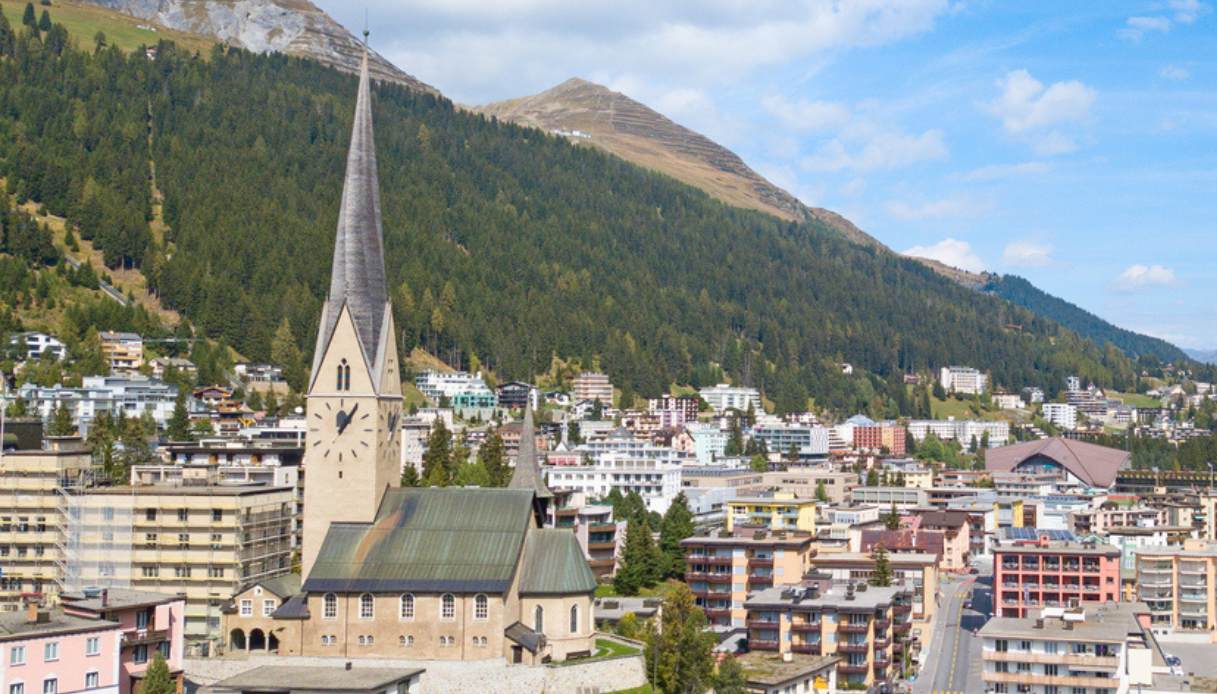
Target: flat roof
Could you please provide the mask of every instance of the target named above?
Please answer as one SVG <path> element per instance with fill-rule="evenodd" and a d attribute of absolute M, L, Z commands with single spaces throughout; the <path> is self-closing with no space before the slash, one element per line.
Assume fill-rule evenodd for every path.
<path fill-rule="evenodd" d="M 14 612 L 0 613 L 0 641 L 5 641 L 83 632 L 106 630 L 119 627 L 118 622 L 66 614 L 59 610 L 51 611 L 46 622 L 29 622 L 25 609 Z"/>
<path fill-rule="evenodd" d="M 773 497 L 736 497 L 738 498 L 728 500 L 726 504 L 778 504 L 801 505 L 814 505 L 816 502 L 814 498 L 801 498 L 781 499 Z"/>
<path fill-rule="evenodd" d="M 101 612 L 99 611 L 157 605 L 185 599 L 185 594 L 174 594 L 119 588 L 104 588 L 106 604 L 102 605 L 102 595 L 87 597 L 80 591 L 65 592 L 61 594 L 61 598 L 65 603 L 65 607 Z"/>
<path fill-rule="evenodd" d="M 1023 638 L 1027 639 L 1115 643 L 1124 643 L 1129 634 L 1142 635 L 1143 631 L 1136 615 L 1150 612 L 1144 603 L 1125 602 L 1089 605 L 1069 611 L 1075 614 L 1080 611 L 1084 618 L 1074 621 L 1053 617 L 1043 619 L 1042 626 L 1037 626 L 1038 619 L 1029 617 L 1018 618 L 996 617 L 989 620 L 980 630 L 979 635 L 988 638 Z"/>
<path fill-rule="evenodd" d="M 805 546 L 815 541 L 816 536 L 808 532 L 802 531 L 798 532 L 786 531 L 781 537 L 770 532 L 759 538 L 751 533 L 722 537 L 718 535 L 695 535 L 681 541 L 681 546 L 721 545 L 726 546 Z"/>
<path fill-rule="evenodd" d="M 753 651 L 749 653 L 734 656 L 742 666 L 748 683 L 770 687 L 784 685 L 804 677 L 816 675 L 832 667 L 841 660 L 841 656 L 815 656 L 795 654 L 788 662 L 782 656 Z"/>
<path fill-rule="evenodd" d="M 424 669 L 386 668 L 303 666 L 274 665 L 257 667 L 212 685 L 213 689 L 223 690 L 232 689 L 244 692 L 264 692 L 268 694 L 305 691 L 311 692 L 346 691 L 353 692 L 376 691 L 423 673 Z"/>
<path fill-rule="evenodd" d="M 252 483 L 246 484 L 175 485 L 163 484 L 138 485 L 134 486 L 103 487 L 89 490 L 88 495 L 120 495 L 124 496 L 141 495 L 153 496 L 158 495 L 209 496 L 242 495 L 275 492 L 284 492 L 295 493 L 295 488 L 290 486 L 272 486 L 263 484 Z"/>
<path fill-rule="evenodd" d="M 810 560 L 813 565 L 835 562 L 843 563 L 856 562 L 869 562 L 873 560 L 869 553 L 855 552 L 831 552 L 817 555 Z M 888 560 L 892 565 L 911 564 L 938 564 L 938 558 L 935 554 L 916 552 L 908 553 L 888 553 Z"/>
<path fill-rule="evenodd" d="M 1210 558 L 1217 557 L 1217 544 L 1208 545 L 1202 549 L 1187 549 L 1175 546 L 1157 547 L 1143 547 L 1135 548 L 1134 553 L 1139 556 L 1143 555 L 1163 557 L 1198 558 Z"/>
<path fill-rule="evenodd" d="M 834 583 L 826 590 L 820 591 L 817 597 L 811 597 L 810 588 L 795 585 L 793 589 L 805 591 L 805 596 L 796 601 L 793 597 L 784 597 L 782 593 L 792 590 L 792 586 L 776 586 L 756 592 L 744 602 L 748 609 L 771 607 L 782 609 L 796 607 L 801 609 L 828 608 L 840 611 L 863 611 L 870 612 L 882 605 L 890 605 L 897 594 L 913 592 L 911 586 L 901 583 L 886 587 L 867 586 L 862 590 L 855 589 L 853 600 L 846 598 L 847 593 L 846 584 Z"/>
<path fill-rule="evenodd" d="M 1050 542 L 1044 545 L 999 545 L 992 548 L 993 553 L 1030 554 L 1049 554 L 1056 553 L 1089 556 L 1121 556 L 1121 551 L 1113 545 L 1105 544 L 1088 545 L 1078 542 L 1061 541 L 1063 542 Z"/>

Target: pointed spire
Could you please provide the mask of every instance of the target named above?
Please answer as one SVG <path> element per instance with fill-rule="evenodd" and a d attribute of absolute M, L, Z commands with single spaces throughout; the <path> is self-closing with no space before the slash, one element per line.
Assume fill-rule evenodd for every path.
<path fill-rule="evenodd" d="M 514 470 L 508 488 L 531 489 L 536 493 L 536 497 L 542 499 L 549 499 L 553 497 L 553 493 L 546 485 L 537 460 L 535 427 L 532 409 L 526 406 L 521 430 L 519 447 Z"/>
<path fill-rule="evenodd" d="M 387 296 L 383 251 L 383 241 L 376 155 L 373 131 L 367 50 L 365 46 L 361 64 L 358 91 L 336 234 L 330 287 L 319 332 L 314 368 L 314 375 L 345 303 L 350 312 L 369 367 L 376 359 L 386 310 Z"/>

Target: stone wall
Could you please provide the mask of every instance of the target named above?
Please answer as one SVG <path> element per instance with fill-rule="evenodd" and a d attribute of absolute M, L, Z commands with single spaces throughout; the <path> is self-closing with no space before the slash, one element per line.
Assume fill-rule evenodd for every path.
<path fill-rule="evenodd" d="M 251 654 L 247 657 L 236 656 L 206 659 L 186 659 L 184 664 L 187 683 L 186 694 L 206 694 L 209 685 L 262 665 L 290 665 L 300 667 L 343 667 L 349 660 L 354 667 L 377 667 L 424 668 L 421 685 L 422 693 L 467 694 L 517 694 L 521 692 L 540 694 L 599 694 L 642 686 L 646 682 L 642 655 L 636 655 L 594 660 L 572 664 L 539 666 L 508 665 L 500 658 L 466 662 L 313 657 L 283 657 Z"/>

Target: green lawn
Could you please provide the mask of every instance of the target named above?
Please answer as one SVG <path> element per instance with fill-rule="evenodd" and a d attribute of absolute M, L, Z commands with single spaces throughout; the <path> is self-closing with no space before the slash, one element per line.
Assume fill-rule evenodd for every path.
<path fill-rule="evenodd" d="M 665 597 L 668 592 L 671 588 L 674 582 L 679 582 L 674 579 L 649 588 L 642 588 L 637 596 L 629 596 L 648 598 L 652 597 L 661 598 Z M 606 583 L 597 585 L 595 593 L 595 598 L 602 598 L 621 597 L 616 593 L 612 583 Z"/>
<path fill-rule="evenodd" d="M 640 649 L 609 639 L 596 639 L 597 652 L 592 657 L 597 658 L 621 656 L 634 655 L 640 653 Z"/>
<path fill-rule="evenodd" d="M 1112 390 L 1107 390 L 1106 395 L 1113 399 L 1118 399 L 1122 401 L 1127 405 L 1139 408 L 1154 408 L 1162 406 L 1160 400 L 1142 394 L 1134 393 L 1122 393 Z"/>
<path fill-rule="evenodd" d="M 611 692 L 606 693 L 608 694 L 654 694 L 655 691 L 649 683 L 640 687 L 623 690 L 618 690 Z"/>
<path fill-rule="evenodd" d="M 63 24 L 81 48 L 92 49 L 94 35 L 100 30 L 105 34 L 108 42 L 128 51 L 143 45 L 154 45 L 161 39 L 170 40 L 187 49 L 204 53 L 208 51 L 213 42 L 203 37 L 161 28 L 156 31 L 137 28 L 146 21 L 100 7 L 64 0 L 54 0 L 50 7 L 34 2 L 36 14 L 40 17 L 43 10 L 48 10 L 53 22 Z M 0 0 L 0 7 L 12 25 L 19 31 L 26 0 Z"/>

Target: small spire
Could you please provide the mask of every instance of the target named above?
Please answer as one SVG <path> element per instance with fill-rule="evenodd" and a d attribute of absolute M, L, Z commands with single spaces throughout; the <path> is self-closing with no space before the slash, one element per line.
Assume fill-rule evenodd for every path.
<path fill-rule="evenodd" d="M 521 430 L 519 447 L 514 470 L 508 487 L 512 488 L 533 490 L 538 498 L 548 499 L 553 497 L 553 493 L 546 485 L 537 460 L 535 427 L 532 409 L 526 406 Z"/>

